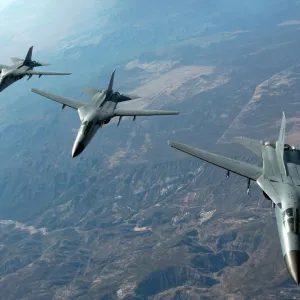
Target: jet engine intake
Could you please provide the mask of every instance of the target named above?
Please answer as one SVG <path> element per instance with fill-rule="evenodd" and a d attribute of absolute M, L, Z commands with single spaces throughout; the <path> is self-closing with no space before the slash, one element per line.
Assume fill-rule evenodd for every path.
<path fill-rule="evenodd" d="M 276 147 L 274 142 L 272 141 L 265 141 L 264 140 L 263 145 L 267 147 L 268 146 L 270 146 L 275 149 Z"/>
<path fill-rule="evenodd" d="M 103 123 L 105 124 L 105 125 L 109 123 L 111 120 L 112 119 L 107 119 L 106 121 L 105 119 Z"/>
<path fill-rule="evenodd" d="M 284 150 L 290 150 L 291 148 L 292 147 L 288 144 L 284 144 Z"/>

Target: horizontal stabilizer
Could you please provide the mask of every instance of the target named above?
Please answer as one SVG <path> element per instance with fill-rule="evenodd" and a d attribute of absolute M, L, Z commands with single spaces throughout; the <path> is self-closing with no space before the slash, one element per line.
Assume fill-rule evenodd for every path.
<path fill-rule="evenodd" d="M 245 177 L 251 179 L 255 181 L 263 174 L 262 169 L 257 166 L 253 165 L 226 157 L 193 147 L 180 143 L 169 141 L 168 145 L 178 150 L 198 158 L 215 165 Z"/>
<path fill-rule="evenodd" d="M 63 97 L 49 93 L 33 88 L 32 88 L 29 90 L 44 97 L 48 98 L 61 104 L 64 106 L 67 106 L 76 109 L 78 109 L 86 104 L 82 103 L 81 103 L 77 101 Z"/>
<path fill-rule="evenodd" d="M 120 93 L 118 98 L 118 102 L 122 102 L 126 101 L 133 100 L 141 98 L 141 97 L 135 94 L 128 93 L 124 94 L 125 93 Z"/>
<path fill-rule="evenodd" d="M 100 92 L 99 90 L 93 87 L 84 87 L 82 88 L 84 92 L 86 92 L 91 99 L 97 94 Z"/>
<path fill-rule="evenodd" d="M 43 66 L 48 66 L 52 64 L 46 62 L 34 61 L 34 62 L 36 65 L 36 67 Z"/>
<path fill-rule="evenodd" d="M 178 115 L 179 113 L 180 112 L 174 111 L 155 110 L 131 110 L 119 109 L 115 109 L 114 112 L 115 116 L 144 116 L 163 115 Z"/>
<path fill-rule="evenodd" d="M 260 141 L 249 138 L 243 137 L 235 137 L 233 140 L 238 143 L 242 145 L 260 157 L 262 157 L 262 149 L 261 151 L 262 146 L 260 142 Z"/>
<path fill-rule="evenodd" d="M 13 64 L 18 64 L 24 61 L 24 60 L 19 58 L 13 57 L 11 57 L 11 62 L 12 60 Z"/>
<path fill-rule="evenodd" d="M 28 75 L 40 75 L 38 76 L 47 75 L 69 75 L 73 73 L 59 72 L 55 72 L 41 71 L 31 70 L 27 70 L 25 73 Z"/>

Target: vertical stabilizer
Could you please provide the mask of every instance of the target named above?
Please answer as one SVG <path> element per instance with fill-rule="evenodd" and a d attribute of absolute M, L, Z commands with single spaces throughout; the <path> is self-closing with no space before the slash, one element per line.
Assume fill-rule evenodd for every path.
<path fill-rule="evenodd" d="M 33 46 L 31 46 L 28 51 L 24 61 L 26 64 L 26 62 L 30 62 L 32 60 L 32 56 Z"/>
<path fill-rule="evenodd" d="M 113 90 L 113 85 L 114 81 L 115 69 L 111 75 L 109 84 L 107 90 L 107 92 L 112 92 Z"/>
<path fill-rule="evenodd" d="M 286 173 L 286 169 L 284 161 L 284 154 L 285 136 L 285 129 L 286 123 L 285 114 L 283 111 L 283 114 L 280 131 L 279 134 L 278 140 L 276 143 L 276 150 L 277 156 L 279 163 L 280 169 L 282 173 L 287 175 Z"/>

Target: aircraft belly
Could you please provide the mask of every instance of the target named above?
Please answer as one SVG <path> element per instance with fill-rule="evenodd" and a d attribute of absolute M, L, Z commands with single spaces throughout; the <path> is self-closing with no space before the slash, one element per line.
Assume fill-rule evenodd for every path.
<path fill-rule="evenodd" d="M 282 211 L 276 206 L 275 210 L 276 216 L 277 225 L 280 241 L 282 251 L 282 255 L 285 256 L 289 251 L 296 250 L 300 250 L 300 238 L 299 234 L 296 234 L 292 232 L 287 232 L 284 226 L 283 221 L 282 215 Z"/>
<path fill-rule="evenodd" d="M 74 143 L 74 145 L 81 144 L 85 145 L 84 146 L 85 149 L 90 142 L 96 133 L 99 127 L 100 126 L 94 126 L 88 134 L 83 134 L 81 130 L 80 129 L 77 135 L 76 139 Z"/>
<path fill-rule="evenodd" d="M 0 91 L 2 91 L 6 88 L 12 84 L 17 81 L 17 79 L 11 78 L 7 80 L 0 84 Z"/>
<path fill-rule="evenodd" d="M 83 141 L 85 145 L 86 146 L 87 146 L 95 135 L 99 127 L 98 126 L 94 126 L 90 132 L 84 137 L 84 141 Z"/>
<path fill-rule="evenodd" d="M 275 209 L 275 213 L 277 226 L 280 242 L 282 253 L 283 257 L 286 254 L 287 250 L 286 251 L 287 247 L 285 245 L 284 230 L 283 226 L 282 213 L 278 206 L 276 206 Z"/>

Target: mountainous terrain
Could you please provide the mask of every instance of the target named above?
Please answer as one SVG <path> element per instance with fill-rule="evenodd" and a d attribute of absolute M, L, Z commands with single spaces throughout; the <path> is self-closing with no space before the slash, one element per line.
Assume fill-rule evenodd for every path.
<path fill-rule="evenodd" d="M 139 1 L 125 0 L 108 16 L 115 21 L 115 27 L 105 33 L 101 42 L 86 46 L 68 46 L 58 53 L 56 63 L 64 61 L 63 68 L 69 68 L 75 73 L 62 83 L 62 79 L 22 81 L 16 84 L 16 98 L 13 86 L 1 93 L 0 122 L 0 299 L 237 299 L 298 299 L 299 291 L 288 274 L 282 257 L 274 215 L 270 201 L 266 200 L 256 185 L 252 184 L 250 196 L 246 195 L 246 180 L 235 175 L 225 180 L 226 172 L 168 147 L 167 140 L 175 140 L 260 165 L 258 157 L 238 145 L 231 144 L 232 138 L 241 135 L 264 140 L 277 139 L 283 109 L 288 120 L 287 143 L 300 144 L 298 133 L 300 83 L 300 45 L 298 41 L 300 4 L 296 1 L 231 1 L 227 5 L 212 1 L 204 7 L 203 1 L 189 1 L 185 7 L 181 1 L 154 1 L 142 7 Z M 100 130 L 86 150 L 77 158 L 71 159 L 71 149 L 80 123 L 76 112 L 66 108 L 62 113 L 58 104 L 29 93 L 27 87 L 36 87 L 69 97 L 88 100 L 79 87 L 86 85 L 106 88 L 110 72 L 116 67 L 115 90 L 134 91 L 144 98 L 121 105 L 157 109 L 175 109 L 181 112 L 179 116 L 124 119 L 118 128 L 114 121 Z"/>

